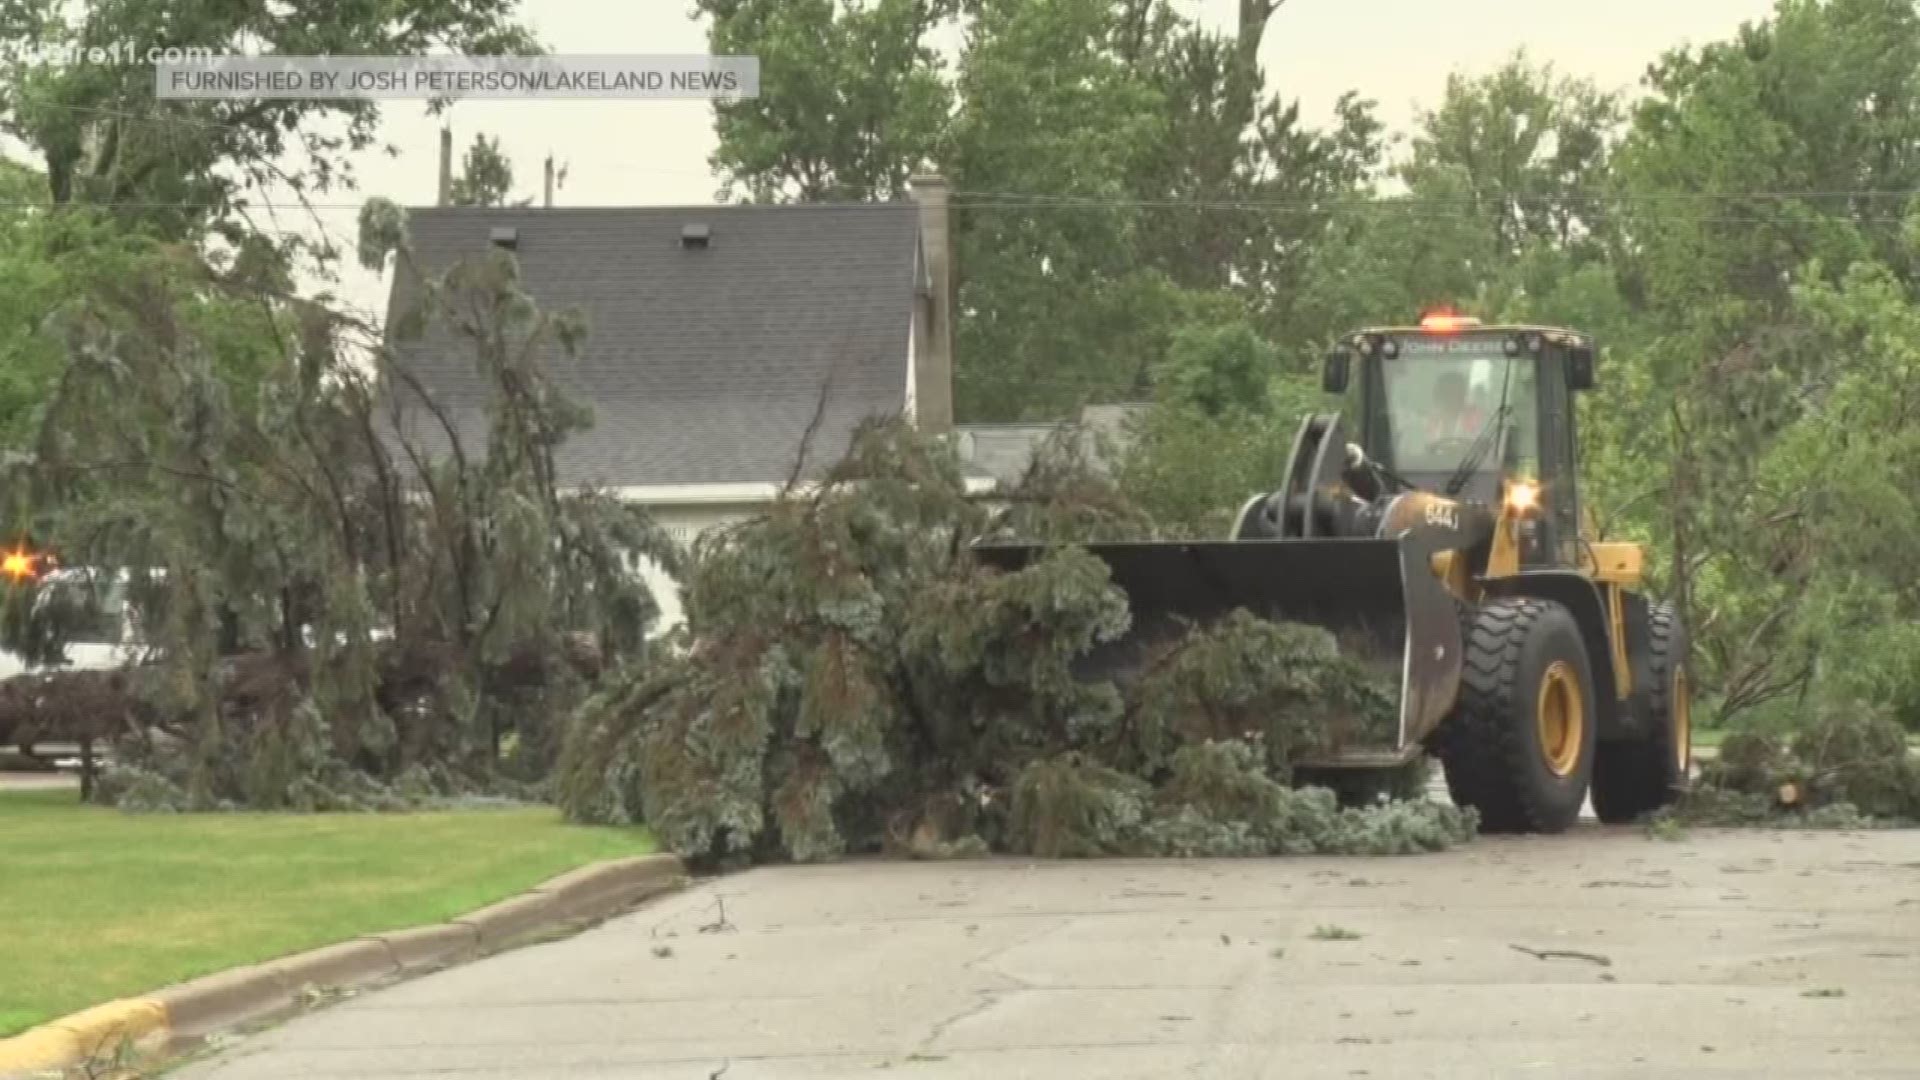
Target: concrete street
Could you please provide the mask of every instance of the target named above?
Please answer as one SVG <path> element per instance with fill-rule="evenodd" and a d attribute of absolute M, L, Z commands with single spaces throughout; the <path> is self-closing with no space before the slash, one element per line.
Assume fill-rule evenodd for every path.
<path fill-rule="evenodd" d="M 66 773 L 24 772 L 0 772 L 0 791 L 78 790 L 80 783 L 79 775 Z"/>
<path fill-rule="evenodd" d="M 1092 863 L 898 863 L 762 869 L 709 881 L 572 939 L 523 949 L 344 1002 L 243 1041 L 179 1074 L 192 1080 L 283 1080 L 291 1077 L 683 1080 L 892 1076 L 946 1080 L 1370 1077 L 1920 1076 L 1920 833 L 1704 833 L 1674 842 L 1588 823 L 1559 838 L 1483 838 L 1456 852 L 1414 858 Z"/>

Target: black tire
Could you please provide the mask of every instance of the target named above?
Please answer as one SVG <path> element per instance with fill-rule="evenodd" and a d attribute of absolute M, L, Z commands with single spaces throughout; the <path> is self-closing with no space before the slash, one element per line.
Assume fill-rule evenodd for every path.
<path fill-rule="evenodd" d="M 1684 791 L 1691 769 L 1690 708 L 1687 672 L 1688 640 L 1685 629 L 1669 604 L 1653 604 L 1649 612 L 1650 686 L 1649 699 L 1652 729 L 1645 738 L 1603 742 L 1598 746 L 1591 795 L 1596 814 L 1603 823 L 1620 824 L 1634 821 L 1642 815 L 1670 804 Z"/>
<path fill-rule="evenodd" d="M 1577 621 L 1564 605 L 1536 598 L 1497 599 L 1473 612 L 1465 639 L 1464 667 L 1459 698 L 1443 725 L 1438 746 L 1450 795 L 1456 804 L 1476 808 L 1485 833 L 1561 833 L 1576 821 L 1585 802 L 1594 759 L 1596 716 L 1589 659 Z M 1547 683 L 1554 687 L 1551 697 L 1565 706 L 1553 713 L 1570 719 L 1549 748 L 1539 717 Z"/>

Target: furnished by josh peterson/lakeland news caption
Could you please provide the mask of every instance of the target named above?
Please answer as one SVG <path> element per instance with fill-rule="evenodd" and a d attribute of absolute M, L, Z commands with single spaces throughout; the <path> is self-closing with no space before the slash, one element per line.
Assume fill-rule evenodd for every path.
<path fill-rule="evenodd" d="M 272 99 L 531 98 L 750 98 L 759 95 L 759 58 L 727 55 L 468 57 L 313 57 L 232 55 L 164 61 L 155 67 L 157 97 L 179 99 Z"/>

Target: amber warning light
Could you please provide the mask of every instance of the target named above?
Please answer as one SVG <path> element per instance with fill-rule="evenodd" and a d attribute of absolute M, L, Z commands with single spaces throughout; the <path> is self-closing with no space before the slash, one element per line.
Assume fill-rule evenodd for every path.
<path fill-rule="evenodd" d="M 1428 332 L 1449 333 L 1481 326 L 1481 322 L 1476 318 L 1460 315 L 1448 309 L 1441 309 L 1423 313 L 1420 320 L 1421 329 Z"/>
<path fill-rule="evenodd" d="M 17 581 L 38 576 L 40 557 L 19 547 L 0 556 L 0 573 L 13 580 Z"/>

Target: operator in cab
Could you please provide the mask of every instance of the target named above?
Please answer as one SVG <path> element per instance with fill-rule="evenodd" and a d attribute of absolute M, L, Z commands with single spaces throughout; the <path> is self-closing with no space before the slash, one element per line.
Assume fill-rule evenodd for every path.
<path fill-rule="evenodd" d="M 1468 400 L 1468 378 L 1463 372 L 1447 371 L 1440 374 L 1435 386 L 1435 408 L 1427 420 L 1425 434 L 1430 445 L 1461 439 L 1471 440 L 1477 437 L 1487 420 L 1484 411 Z"/>

